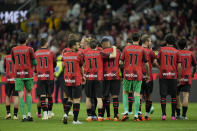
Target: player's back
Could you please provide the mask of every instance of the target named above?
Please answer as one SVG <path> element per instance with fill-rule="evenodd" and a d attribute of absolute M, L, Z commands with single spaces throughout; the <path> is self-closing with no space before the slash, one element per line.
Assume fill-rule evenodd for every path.
<path fill-rule="evenodd" d="M 125 47 L 122 54 L 121 59 L 124 60 L 125 64 L 124 62 L 124 78 L 126 78 L 128 80 L 134 80 L 141 81 L 142 79 L 142 72 L 143 62 L 146 62 L 147 60 L 147 56 L 145 55 L 144 48 L 138 45 L 130 45 L 126 47 Z"/>
<path fill-rule="evenodd" d="M 36 67 L 38 80 L 52 80 L 54 79 L 53 70 L 54 56 L 53 52 L 48 49 L 41 49 L 37 51 L 36 51 L 35 55 L 37 60 L 37 65 Z"/>
<path fill-rule="evenodd" d="M 32 62 L 35 57 L 34 55 L 34 51 L 33 48 L 23 45 L 21 45 L 14 47 L 12 50 L 12 55 L 14 58 L 15 62 L 16 78 L 32 78 L 33 76 L 33 64 Z"/>
<path fill-rule="evenodd" d="M 78 86 L 82 83 L 81 76 L 82 78 L 81 73 L 81 66 L 83 65 L 82 56 L 80 52 L 75 52 L 69 51 L 65 53 L 64 53 L 62 57 L 63 62 L 64 60 L 65 70 L 64 75 L 65 81 L 67 86 Z"/>
<path fill-rule="evenodd" d="M 116 50 L 116 58 L 110 59 L 111 58 L 107 58 L 103 59 L 103 63 L 104 67 L 103 65 L 104 69 L 103 67 L 104 75 L 104 79 L 107 80 L 118 80 L 120 79 L 119 70 L 119 62 L 121 53 L 117 48 Z M 107 48 L 103 50 L 104 53 L 108 53 L 109 54 L 113 52 L 113 48 Z"/>
<path fill-rule="evenodd" d="M 192 52 L 188 50 L 180 50 L 179 53 L 181 58 L 182 68 L 182 80 L 181 78 L 182 83 L 187 83 L 191 84 L 192 77 L 191 74 L 191 67 L 196 65 L 196 59 L 193 53 L 194 52 Z"/>
<path fill-rule="evenodd" d="M 164 47 L 161 47 L 158 54 L 158 58 L 160 63 L 160 78 L 165 79 L 177 79 L 177 63 L 181 61 L 180 60 L 179 51 L 173 47 L 169 47 L 168 46 Z"/>
<path fill-rule="evenodd" d="M 85 66 L 84 69 L 85 75 L 87 80 L 103 80 L 103 58 L 100 51 L 96 50 L 88 49 L 90 50 L 88 50 L 85 52 L 84 53 Z"/>
<path fill-rule="evenodd" d="M 14 63 L 13 63 L 11 55 L 6 55 L 4 58 L 4 65 L 6 68 L 6 82 L 13 83 L 14 83 L 15 73 Z"/>

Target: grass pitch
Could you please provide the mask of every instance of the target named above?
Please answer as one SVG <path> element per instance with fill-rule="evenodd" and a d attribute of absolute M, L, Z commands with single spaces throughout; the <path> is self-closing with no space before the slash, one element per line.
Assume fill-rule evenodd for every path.
<path fill-rule="evenodd" d="M 116 122 L 110 121 L 96 122 L 97 121 L 90 122 L 86 122 L 85 120 L 87 116 L 86 113 L 86 108 L 84 102 L 83 104 L 82 102 L 79 116 L 79 120 L 83 122 L 83 124 L 81 125 L 72 125 L 72 121 L 73 119 L 71 115 L 69 118 L 69 123 L 66 125 L 63 124 L 61 120 L 64 113 L 63 112 L 62 104 L 54 104 L 53 109 L 54 114 L 55 112 L 55 117 L 49 120 L 45 121 L 42 120 L 35 115 L 37 111 L 36 103 L 35 105 L 34 103 L 32 109 L 32 113 L 34 120 L 34 122 L 28 122 L 22 123 L 21 121 L 20 110 L 19 112 L 19 116 L 20 120 L 16 121 L 17 120 L 6 120 L 4 119 L 6 112 L 5 106 L 4 104 L 0 104 L 0 131 L 64 131 L 62 130 L 71 131 L 197 131 L 197 103 L 190 103 L 189 108 L 187 115 L 189 119 L 188 121 L 177 120 L 175 121 L 171 121 L 170 118 L 171 112 L 170 114 L 171 106 L 169 103 L 167 106 L 167 120 L 162 122 L 161 117 L 161 111 L 160 104 L 158 103 L 153 103 L 154 108 L 155 106 L 155 111 L 151 116 L 151 121 L 138 122 L 134 122 L 133 119 L 133 114 L 128 121 L 124 122 Z M 124 105 L 120 104 L 119 112 L 120 114 L 123 110 L 123 106 Z M 113 108 L 111 104 L 111 115 L 113 119 Z M 13 114 L 13 106 L 11 106 L 11 111 Z M 141 108 L 144 109 L 144 103 Z"/>

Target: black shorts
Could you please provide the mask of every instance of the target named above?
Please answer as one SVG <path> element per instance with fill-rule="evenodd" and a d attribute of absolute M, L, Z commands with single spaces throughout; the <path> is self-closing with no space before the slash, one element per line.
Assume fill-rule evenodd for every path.
<path fill-rule="evenodd" d="M 53 94 L 54 88 L 54 80 L 38 80 L 37 82 L 37 86 L 36 93 L 38 97 L 41 95 L 48 95 L 46 96 L 50 95 L 49 96 Z"/>
<path fill-rule="evenodd" d="M 178 86 L 177 93 L 179 94 L 181 92 L 190 92 L 191 86 L 192 85 L 186 84 L 184 85 L 182 85 Z"/>
<path fill-rule="evenodd" d="M 119 80 L 104 80 L 103 85 L 103 96 L 106 97 L 107 97 L 111 94 L 113 97 L 114 95 L 118 96 L 120 92 L 121 81 Z"/>
<path fill-rule="evenodd" d="M 15 91 L 15 84 L 6 83 L 5 86 L 5 91 L 6 95 L 10 97 L 11 96 L 18 96 L 18 91 Z"/>
<path fill-rule="evenodd" d="M 90 98 L 94 98 L 94 97 L 98 98 L 102 98 L 103 96 L 103 81 L 95 80 L 88 80 L 86 81 L 85 90 L 86 96 Z"/>
<path fill-rule="evenodd" d="M 161 79 L 159 80 L 160 90 L 160 95 L 163 96 L 172 95 L 170 96 L 176 97 L 177 91 L 177 80 L 175 79 Z"/>
<path fill-rule="evenodd" d="M 149 97 L 149 96 L 153 91 L 153 81 L 151 81 L 147 83 L 145 82 L 147 81 L 143 81 L 142 83 L 141 90 L 140 94 L 145 96 Z"/>
<path fill-rule="evenodd" d="M 82 87 L 80 86 L 67 86 L 66 89 L 66 93 L 69 98 L 74 98 L 72 99 L 79 98 L 82 96 Z"/>

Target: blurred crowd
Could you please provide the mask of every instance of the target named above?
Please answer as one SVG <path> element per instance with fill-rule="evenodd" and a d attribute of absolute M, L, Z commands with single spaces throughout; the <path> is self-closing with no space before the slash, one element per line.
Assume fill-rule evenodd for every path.
<path fill-rule="evenodd" d="M 188 41 L 188 48 L 191 50 L 196 51 L 197 47 L 197 0 L 140 0 L 137 2 L 134 0 L 126 0 L 122 1 L 118 0 L 67 0 L 69 5 L 67 11 L 64 16 L 55 15 L 53 6 L 47 7 L 40 7 L 32 14 L 28 14 L 27 19 L 20 17 L 17 24 L 8 23 L 4 25 L 0 19 L 0 47 L 1 56 L 6 53 L 10 46 L 17 43 L 17 33 L 22 31 L 29 32 L 29 46 L 32 46 L 35 50 L 38 49 L 40 43 L 39 39 L 43 37 L 48 38 L 48 42 L 50 43 L 51 49 L 58 53 L 66 46 L 67 40 L 68 33 L 78 33 L 80 38 L 87 36 L 93 36 L 100 41 L 105 37 L 109 38 L 114 45 L 121 49 L 130 41 L 130 37 L 133 32 L 139 32 L 142 34 L 147 34 L 151 36 L 152 40 L 152 46 L 153 50 L 158 50 L 160 46 L 165 45 L 163 41 L 166 34 L 170 32 L 174 34 L 177 38 L 185 37 Z"/>

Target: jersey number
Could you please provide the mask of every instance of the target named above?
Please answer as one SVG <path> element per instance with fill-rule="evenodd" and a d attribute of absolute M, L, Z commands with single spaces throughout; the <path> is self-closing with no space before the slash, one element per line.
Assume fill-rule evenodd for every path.
<path fill-rule="evenodd" d="M 39 57 L 40 63 L 40 67 L 43 68 L 43 59 L 45 62 L 45 66 L 47 69 L 48 65 L 48 58 L 46 57 Z"/>
<path fill-rule="evenodd" d="M 170 55 L 170 63 L 171 66 L 173 66 L 173 57 L 174 56 Z M 166 61 L 166 66 L 170 65 L 169 64 L 168 63 L 168 58 L 169 56 L 167 55 L 165 55 Z"/>
<path fill-rule="evenodd" d="M 184 58 L 184 62 L 185 62 L 184 68 L 187 69 L 187 58 Z"/>
<path fill-rule="evenodd" d="M 16 55 L 18 59 L 18 63 L 20 67 L 21 63 L 21 56 L 22 58 L 25 66 L 26 64 L 26 58 L 25 54 L 16 54 Z"/>
<path fill-rule="evenodd" d="M 138 55 L 136 54 L 132 55 L 134 54 L 129 54 L 130 58 L 130 66 L 132 65 L 132 61 L 134 56 L 135 56 L 134 66 L 135 65 L 136 67 L 138 59 Z"/>
<path fill-rule="evenodd" d="M 110 59 L 108 59 L 108 68 L 110 68 L 110 64 L 112 63 L 112 67 L 116 66 L 115 65 L 115 59 L 114 59 L 110 61 Z"/>
<path fill-rule="evenodd" d="M 71 61 L 71 62 L 68 62 L 67 60 L 66 65 L 67 65 L 67 71 L 69 73 L 71 72 L 71 73 L 74 73 L 74 62 Z M 71 64 L 71 69 L 70 69 L 70 64 Z M 70 71 L 71 70 L 71 71 Z"/>
<path fill-rule="evenodd" d="M 95 58 L 90 59 L 92 58 L 88 58 L 89 64 L 89 68 L 92 69 L 92 59 L 93 59 L 95 66 L 96 69 L 97 67 L 97 59 Z"/>

